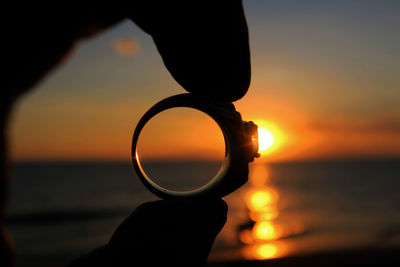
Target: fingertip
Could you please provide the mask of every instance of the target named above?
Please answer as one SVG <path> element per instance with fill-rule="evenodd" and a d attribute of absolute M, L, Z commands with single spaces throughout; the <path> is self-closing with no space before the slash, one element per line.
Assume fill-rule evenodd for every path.
<path fill-rule="evenodd" d="M 228 205 L 223 199 L 219 199 L 217 205 L 219 206 L 218 208 L 217 215 L 221 216 L 220 217 L 220 223 L 219 225 L 221 229 L 225 224 L 227 220 L 228 209 Z"/>
<path fill-rule="evenodd" d="M 228 211 L 228 205 L 223 199 L 219 198 L 211 200 L 210 201 L 208 204 L 211 210 L 212 209 L 214 211 L 219 213 L 220 214 L 224 214 L 226 215 Z"/>
<path fill-rule="evenodd" d="M 228 206 L 224 200 L 220 198 L 213 199 L 205 199 L 195 200 L 198 201 L 197 207 L 193 211 L 198 215 L 195 215 L 203 219 L 203 223 L 209 224 L 211 228 L 215 229 L 216 233 L 220 231 L 225 224 L 227 220 Z"/>
<path fill-rule="evenodd" d="M 146 11 L 143 13 L 133 14 L 132 19 L 147 32 L 151 34 L 165 65 L 173 77 L 183 88 L 189 92 L 213 99 L 232 102 L 242 98 L 246 93 L 249 87 L 251 75 L 249 42 L 247 24 L 241 1 L 225 0 L 227 1 L 216 1 L 211 4 L 207 2 L 199 2 L 195 4 L 191 2 L 170 1 L 162 3 L 156 11 L 150 4 L 143 5 L 140 9 Z"/>

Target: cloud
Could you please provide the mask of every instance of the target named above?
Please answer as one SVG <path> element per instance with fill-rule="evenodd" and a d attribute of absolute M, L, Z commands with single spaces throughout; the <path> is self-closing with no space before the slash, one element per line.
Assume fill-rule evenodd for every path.
<path fill-rule="evenodd" d="M 334 132 L 343 132 L 341 131 L 364 133 L 378 133 L 395 134 L 400 135 L 400 116 L 385 116 L 383 117 L 364 118 L 354 117 L 332 117 L 321 120 L 315 121 L 312 123 L 312 127 L 317 130 L 327 131 Z"/>
<path fill-rule="evenodd" d="M 138 53 L 139 49 L 139 43 L 134 39 L 116 39 L 118 40 L 114 40 L 114 48 L 117 53 L 121 56 L 134 56 Z"/>

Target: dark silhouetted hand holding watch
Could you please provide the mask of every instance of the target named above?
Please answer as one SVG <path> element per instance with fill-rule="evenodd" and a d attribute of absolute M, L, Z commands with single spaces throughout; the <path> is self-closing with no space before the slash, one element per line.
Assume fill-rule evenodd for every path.
<path fill-rule="evenodd" d="M 7 38 L 3 63 L 7 68 L 4 76 L 5 84 L 1 99 L 2 103 L 1 178 L 1 223 L 3 224 L 8 189 L 6 142 L 7 122 L 14 104 L 19 96 L 30 89 L 49 71 L 59 64 L 73 46 L 77 40 L 89 37 L 110 27 L 125 18 L 129 18 L 145 31 L 151 35 L 169 72 L 182 87 L 194 95 L 218 101 L 231 102 L 240 99 L 247 91 L 250 81 L 250 60 L 247 27 L 241 1 L 236 0 L 206 1 L 144 1 L 116 2 L 101 4 L 87 8 L 69 4 L 57 4 L 57 10 L 47 5 L 42 7 L 35 3 L 33 7 L 9 7 L 5 16 L 8 23 L 3 34 Z M 197 266 L 205 263 L 214 240 L 226 221 L 227 206 L 218 196 L 201 200 L 191 199 L 164 200 L 142 204 L 116 230 L 109 243 L 87 255 L 72 262 L 70 266 L 151 266 L 161 264 L 165 266 Z M 1 266 L 12 266 L 14 261 L 14 252 L 3 225 L 0 240 Z M 29 41 L 28 48 L 20 49 Z"/>

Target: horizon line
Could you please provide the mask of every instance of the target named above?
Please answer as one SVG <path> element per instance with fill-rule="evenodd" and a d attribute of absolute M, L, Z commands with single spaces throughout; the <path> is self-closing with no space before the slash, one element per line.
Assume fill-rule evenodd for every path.
<path fill-rule="evenodd" d="M 269 161 L 265 159 L 263 160 L 255 160 L 254 162 L 250 162 L 250 164 L 265 163 L 263 164 L 286 163 L 329 162 L 344 162 L 381 161 L 400 161 L 400 156 L 352 156 L 350 157 L 329 157 L 311 158 L 299 159 L 287 160 L 289 159 L 281 160 L 273 160 Z M 12 159 L 8 162 L 12 165 L 14 164 L 33 163 L 104 163 L 131 163 L 131 159 L 115 158 L 55 158 L 51 159 L 43 158 L 27 158 L 25 159 Z M 222 162 L 222 160 L 215 159 L 195 158 L 155 158 L 144 161 L 145 162 L 214 162 Z"/>

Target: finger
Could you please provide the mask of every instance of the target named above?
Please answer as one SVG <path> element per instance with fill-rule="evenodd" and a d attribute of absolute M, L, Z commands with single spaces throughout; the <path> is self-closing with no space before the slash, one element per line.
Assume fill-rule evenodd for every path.
<path fill-rule="evenodd" d="M 151 34 L 167 68 L 175 79 L 179 83 L 189 92 L 227 101 L 235 101 L 242 97 L 247 91 L 250 81 L 250 59 L 247 26 L 241 2 L 240 0 L 227 0 L 223 1 L 160 1 L 156 4 L 151 1 L 141 1 L 132 13 L 131 18 L 146 31 Z"/>
<path fill-rule="evenodd" d="M 141 206 L 129 217 L 123 222 L 114 234 L 110 242 L 110 247 L 115 249 L 120 252 L 124 250 L 124 255 L 131 255 L 136 254 L 135 258 L 143 258 L 156 261 L 161 258 L 154 258 L 154 254 L 162 258 L 164 262 L 176 263 L 177 262 L 191 264 L 191 266 L 205 263 L 214 240 L 216 236 L 222 228 L 226 221 L 227 206 L 223 200 L 217 200 L 165 200 L 146 203 Z"/>

